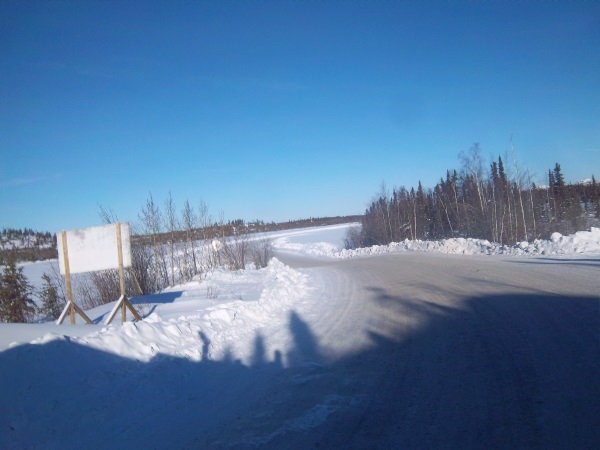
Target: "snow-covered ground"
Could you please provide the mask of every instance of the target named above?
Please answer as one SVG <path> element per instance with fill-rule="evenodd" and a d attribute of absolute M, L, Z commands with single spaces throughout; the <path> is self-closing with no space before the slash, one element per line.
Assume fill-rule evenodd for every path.
<path fill-rule="evenodd" d="M 128 323 L 124 326 L 102 324 L 114 305 L 108 304 L 86 312 L 95 325 L 56 325 L 52 322 L 40 324 L 0 324 L 0 351 L 15 345 L 31 342 L 41 344 L 68 336 L 78 343 L 139 360 L 148 360 L 158 353 L 201 359 L 198 353 L 200 332 L 211 343 L 208 357 L 220 358 L 228 352 L 247 362 L 253 351 L 248 339 L 261 329 L 270 334 L 277 333 L 293 305 L 309 297 L 312 286 L 305 276 L 274 259 L 265 269 L 234 272 L 215 271 L 201 281 L 195 281 L 169 288 L 159 294 L 134 298 L 133 302 L 145 319 L 142 323 Z M 596 228 L 567 236 L 554 233 L 550 240 L 537 240 L 531 243 L 523 242 L 513 246 L 502 246 L 485 240 L 456 238 L 437 241 L 408 241 L 352 250 L 343 249 L 343 240 L 347 229 L 358 224 L 338 225 L 274 232 L 265 236 L 274 240 L 276 251 L 300 253 L 313 256 L 345 259 L 397 252 L 431 252 L 470 255 L 503 255 L 522 256 L 587 257 L 600 258 L 600 229 Z M 42 274 L 56 271 L 56 260 L 21 264 L 27 277 L 35 287 L 39 287 Z M 282 336 L 269 336 L 273 347 L 281 347 L 287 338 Z"/>
<path fill-rule="evenodd" d="M 166 377 L 174 377 L 172 386 L 159 386 L 160 391 L 146 391 L 144 382 L 156 376 L 152 370 L 142 368 L 146 362 L 164 360 L 197 370 L 200 365 L 190 366 L 185 364 L 203 361 L 202 370 L 217 370 L 209 364 L 232 361 L 227 373 L 240 375 L 253 386 L 261 383 L 249 369 L 256 367 L 293 367 L 297 358 L 298 335 L 304 334 L 302 317 L 315 318 L 315 303 L 323 298 L 318 291 L 324 282 L 311 272 L 293 270 L 274 258 L 266 268 L 235 272 L 215 271 L 200 281 L 194 281 L 165 290 L 158 294 L 134 298 L 132 302 L 145 320 L 118 325 L 118 316 L 111 326 L 103 324 L 114 304 L 104 305 L 86 312 L 96 324 L 0 324 L 0 384 L 3 388 L 0 404 L 0 448 L 42 448 L 55 445 L 69 438 L 52 435 L 58 430 L 66 430 L 65 419 L 53 413 L 57 401 L 63 402 L 61 413 L 77 414 L 81 403 L 86 401 L 88 392 L 98 388 L 107 389 L 105 404 L 86 407 L 87 415 L 77 423 L 92 430 L 95 421 L 110 420 L 104 415 L 120 402 L 124 391 L 134 389 L 131 398 L 140 401 L 151 396 L 158 400 L 153 404 L 174 401 L 170 406 L 176 408 L 183 391 L 199 389 L 198 382 L 187 378 L 185 372 L 170 371 Z M 384 253 L 412 251 L 496 255 L 544 255 L 600 258 L 600 228 L 567 236 L 553 235 L 551 240 L 501 247 L 485 241 L 469 239 L 454 239 L 437 242 L 407 242 L 350 251 L 341 249 L 348 224 L 326 227 L 271 233 L 277 252 L 298 252 L 319 257 L 352 258 Z M 288 426 L 292 428 L 319 423 L 336 409 L 327 402 Z M 48 261 L 23 265 L 26 275 L 35 283 L 55 262 Z M 142 405 L 132 405 L 137 424 L 145 424 L 138 414 L 154 415 Z M 44 372 L 43 381 L 24 387 L 23 381 L 39 371 Z M 70 394 L 53 393 L 49 395 L 49 390 L 62 388 L 65 366 L 72 367 L 63 386 Z M 101 436 L 92 435 L 91 447 L 102 448 Z M 298 383 L 312 376 L 309 367 Z M 123 435 L 126 424 L 115 424 Z M 121 444 L 135 446 L 135 439 Z M 310 333 L 305 333 L 304 339 L 310 344 Z M 98 401 L 98 394 L 93 394 L 90 401 Z M 219 392 L 219 402 L 228 394 Z M 188 400 L 192 401 L 195 394 L 190 393 Z"/>
<path fill-rule="evenodd" d="M 111 325 L 105 326 L 104 322 L 115 303 L 104 305 L 85 312 L 95 325 L 83 324 L 80 318 L 75 326 L 66 323 L 58 326 L 52 322 L 37 324 L 0 324 L 0 351 L 13 346 L 25 343 L 43 344 L 55 340 L 70 339 L 74 342 L 120 355 L 146 361 L 159 353 L 201 359 L 198 349 L 202 348 L 201 331 L 205 343 L 210 341 L 210 351 L 204 357 L 219 358 L 228 353 L 246 362 L 253 352 L 251 337 L 259 330 L 270 335 L 267 341 L 280 348 L 290 336 L 270 336 L 282 330 L 281 321 L 287 321 L 291 306 L 307 296 L 311 288 L 305 276 L 273 259 L 267 268 L 258 270 L 252 269 L 237 272 L 215 271 L 200 281 L 194 281 L 166 289 L 159 294 L 133 298 L 132 302 L 144 318 L 143 323 L 127 323 L 121 328 L 116 317 Z M 275 232 L 266 235 L 277 243 L 283 240 L 310 248 L 317 241 L 340 250 L 348 224 Z M 35 288 L 40 288 L 42 274 L 57 272 L 56 260 L 20 264 L 25 274 Z"/>

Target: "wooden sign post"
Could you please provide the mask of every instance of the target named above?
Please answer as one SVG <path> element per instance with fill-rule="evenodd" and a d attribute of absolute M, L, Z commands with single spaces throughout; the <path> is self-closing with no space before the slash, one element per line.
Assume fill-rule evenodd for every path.
<path fill-rule="evenodd" d="M 59 264 L 61 272 L 65 277 L 67 296 L 68 302 L 56 324 L 62 324 L 67 313 L 70 314 L 71 325 L 75 323 L 75 313 L 81 315 L 87 323 L 93 323 L 76 304 L 73 300 L 71 284 L 71 274 L 104 270 L 118 269 L 120 282 L 120 298 L 105 323 L 109 325 L 117 311 L 121 308 L 121 323 L 126 322 L 126 309 L 130 310 L 136 320 L 142 320 L 126 295 L 124 268 L 131 266 L 129 223 L 116 223 L 116 224 L 71 231 L 63 231 L 57 237 L 62 250 L 59 254 Z M 69 239 L 69 246 L 66 244 Z"/>
<path fill-rule="evenodd" d="M 70 322 L 73 326 L 75 323 L 75 311 L 89 324 L 93 323 L 83 311 L 74 303 L 72 294 L 70 270 L 69 264 L 66 231 L 62 231 L 62 252 L 64 264 L 67 303 L 57 321 L 57 324 L 62 324 L 68 312 L 70 316 Z"/>
<path fill-rule="evenodd" d="M 121 323 L 123 324 L 126 320 L 126 309 L 129 309 L 134 317 L 140 322 L 142 319 L 126 296 L 125 285 L 123 261 L 121 227 L 119 222 L 116 225 L 118 257 L 118 265 L 120 284 L 121 295 L 117 303 L 111 312 L 105 323 L 107 325 L 111 323 L 118 310 L 121 309 Z"/>

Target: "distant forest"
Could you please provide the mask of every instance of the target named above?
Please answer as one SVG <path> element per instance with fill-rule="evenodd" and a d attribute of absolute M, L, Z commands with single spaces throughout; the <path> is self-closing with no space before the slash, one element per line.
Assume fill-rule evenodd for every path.
<path fill-rule="evenodd" d="M 9 257 L 13 257 L 17 261 L 33 261 L 57 258 L 56 239 L 54 235 L 47 231 L 43 232 L 37 231 L 28 228 L 22 229 L 3 228 L 0 234 L 0 265 L 6 264 Z"/>
<path fill-rule="evenodd" d="M 433 188 L 424 189 L 420 182 L 416 188 L 395 187 L 391 192 L 383 185 L 368 207 L 363 218 L 361 231 L 356 230 L 347 237 L 347 247 L 382 245 L 407 239 L 431 240 L 455 237 L 465 237 L 485 239 L 502 244 L 512 245 L 521 241 L 532 241 L 539 238 L 548 238 L 553 231 L 567 234 L 586 229 L 592 224 L 598 226 L 600 215 L 600 189 L 593 174 L 590 180 L 574 184 L 566 184 L 560 163 L 549 170 L 547 176 L 547 185 L 536 185 L 527 171 L 518 166 L 513 158 L 509 164 L 501 157 L 487 164 L 483 160 L 479 145 L 475 143 L 470 150 L 460 155 L 462 166 L 460 170 L 449 170 Z"/>

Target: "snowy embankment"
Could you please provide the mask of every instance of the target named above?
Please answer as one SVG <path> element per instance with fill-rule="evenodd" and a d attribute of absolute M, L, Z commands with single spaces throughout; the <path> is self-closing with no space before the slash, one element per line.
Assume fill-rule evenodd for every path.
<path fill-rule="evenodd" d="M 406 240 L 402 242 L 395 242 L 388 245 L 377 245 L 367 248 L 360 248 L 352 250 L 341 249 L 328 242 L 321 242 L 309 244 L 290 242 L 288 238 L 281 238 L 276 241 L 277 249 L 297 251 L 316 256 L 324 256 L 345 259 L 386 253 L 403 252 L 433 252 L 453 254 L 476 255 L 548 256 L 560 257 L 565 256 L 583 256 L 595 255 L 600 256 L 600 228 L 591 228 L 591 231 L 581 231 L 569 236 L 564 236 L 559 233 L 553 233 L 550 240 L 542 240 L 538 239 L 532 242 L 524 241 L 512 246 L 502 245 L 479 239 L 463 238 L 446 239 L 438 241 Z"/>
<path fill-rule="evenodd" d="M 9 342 L 12 336 L 18 339 L 27 336 L 26 326 L 31 333 L 45 333 L 41 337 L 30 340 L 32 344 L 44 344 L 58 340 L 67 341 L 136 360 L 146 362 L 158 355 L 166 355 L 199 361 L 204 358 L 219 360 L 225 357 L 239 359 L 247 364 L 254 350 L 256 336 L 268 337 L 267 341 L 273 350 L 283 350 L 288 340 L 286 329 L 291 309 L 309 290 L 307 277 L 273 258 L 267 268 L 258 270 L 251 269 L 235 273 L 216 271 L 203 280 L 187 283 L 159 293 L 131 300 L 144 317 L 142 322 L 127 322 L 123 326 L 117 325 L 86 325 L 76 326 L 73 335 L 69 324 L 58 326 L 52 323 L 38 325 L 18 324 L 0 324 L 1 337 L 0 348 L 13 347 L 23 342 Z M 102 323 L 113 305 L 109 304 L 86 312 L 96 323 Z M 82 327 L 92 333 L 81 336 Z"/>
<path fill-rule="evenodd" d="M 226 356 L 240 359 L 245 363 L 251 363 L 247 359 L 253 353 L 256 335 L 277 333 L 281 329 L 285 329 L 289 318 L 288 312 L 296 301 L 307 292 L 307 281 L 305 276 L 289 268 L 274 258 L 266 269 L 250 270 L 237 274 L 218 273 L 217 277 L 213 276 L 201 283 L 189 283 L 183 286 L 182 300 L 171 305 L 160 305 L 140 323 L 127 323 L 120 327 L 104 328 L 99 332 L 83 338 L 74 338 L 75 342 L 100 350 L 112 352 L 141 361 L 148 361 L 159 353 L 199 361 L 205 358 L 220 360 Z M 206 291 L 211 296 L 219 293 L 210 294 L 210 284 L 219 284 L 219 276 L 222 285 L 227 286 L 230 292 L 236 292 L 235 285 L 239 288 L 238 300 L 206 306 Z M 245 292 L 250 295 L 262 286 L 262 291 L 256 300 L 243 298 Z M 180 313 L 180 317 L 172 317 Z"/>

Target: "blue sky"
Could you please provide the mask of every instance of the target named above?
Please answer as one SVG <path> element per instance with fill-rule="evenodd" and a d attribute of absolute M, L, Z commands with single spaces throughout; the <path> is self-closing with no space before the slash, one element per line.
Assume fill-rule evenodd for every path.
<path fill-rule="evenodd" d="M 390 186 L 433 186 L 448 169 L 461 168 L 457 155 L 478 141 L 486 158 L 508 152 L 512 135 L 518 161 L 543 183 L 547 170 L 559 161 L 567 180 L 575 181 L 600 174 L 600 2 L 446 2 L 338 1 L 326 2 L 98 1 L 25 2 L 4 0 L 0 4 L 0 227 L 25 227 L 53 231 L 98 225 L 98 204 L 114 209 L 120 220 L 135 222 L 150 191 L 159 204 L 171 193 L 179 208 L 187 198 L 193 206 L 204 199 L 214 216 L 275 221 L 319 216 L 360 214 L 383 180 Z"/>

